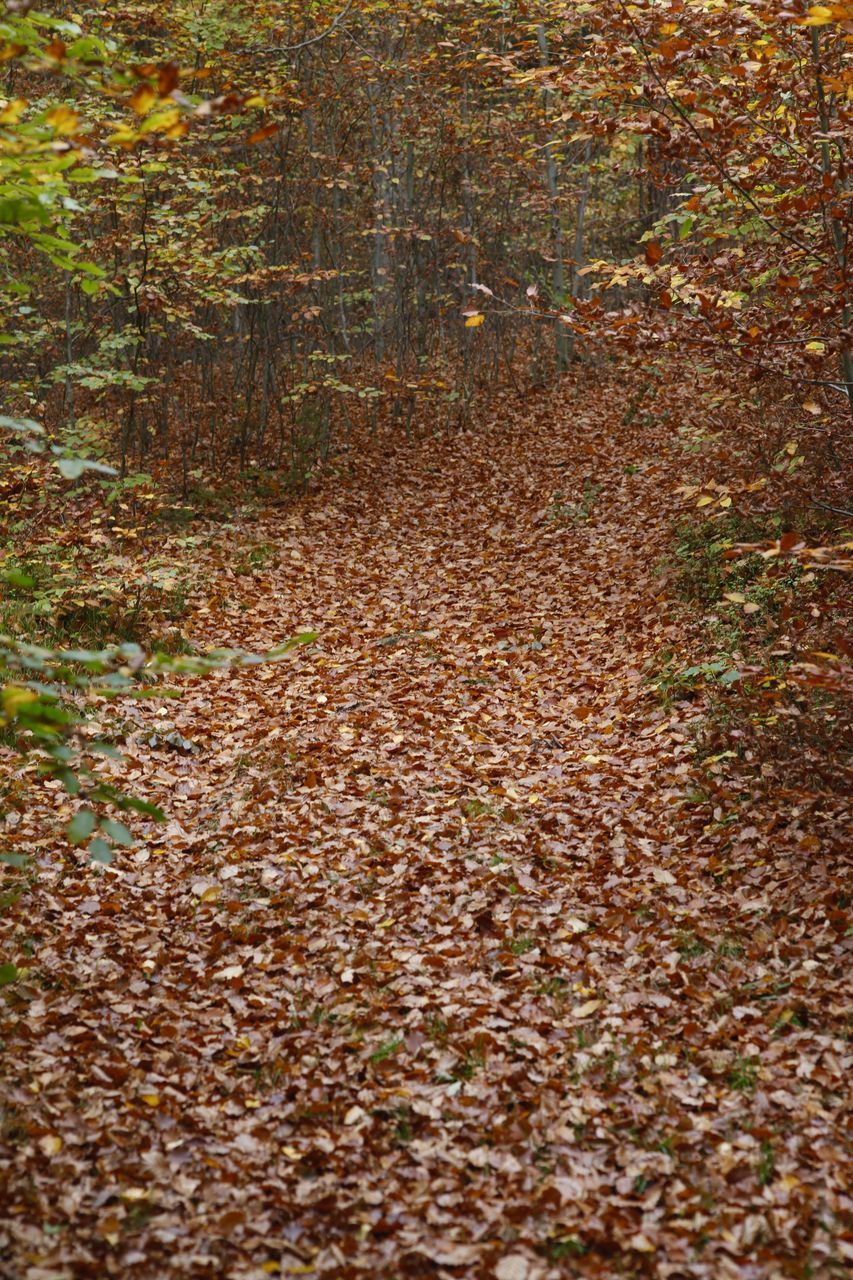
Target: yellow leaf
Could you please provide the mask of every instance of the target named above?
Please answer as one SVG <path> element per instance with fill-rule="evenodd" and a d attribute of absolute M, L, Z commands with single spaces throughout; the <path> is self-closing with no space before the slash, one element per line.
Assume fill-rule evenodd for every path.
<path fill-rule="evenodd" d="M 39 1141 L 39 1145 L 44 1154 L 50 1156 L 57 1155 L 63 1146 L 63 1140 L 57 1135 L 45 1135 Z"/>
<path fill-rule="evenodd" d="M 822 414 L 822 410 L 819 404 L 812 400 L 808 400 L 803 403 L 803 409 L 807 412 L 815 416 L 819 416 Z"/>
<path fill-rule="evenodd" d="M 465 327 L 471 328 L 480 326 L 484 323 L 485 317 L 481 312 L 468 317 L 465 322 Z"/>
<path fill-rule="evenodd" d="M 154 1092 L 151 1092 L 140 1095 L 143 1102 L 149 1107 L 156 1108 L 160 1106 L 160 1095 Z"/>
<path fill-rule="evenodd" d="M 151 114 L 140 127 L 140 134 L 147 134 L 151 132 L 157 132 L 166 133 L 179 124 L 181 115 L 179 108 L 174 107 Z"/>
<path fill-rule="evenodd" d="M 262 1264 L 261 1270 L 268 1274 L 277 1274 L 280 1270 L 280 1264 L 276 1261 L 272 1260 Z"/>
<path fill-rule="evenodd" d="M 108 1243 L 114 1246 L 118 1243 L 120 1236 L 121 1224 L 118 1218 L 114 1214 L 109 1216 L 99 1224 L 98 1229 L 100 1233 Z"/>
<path fill-rule="evenodd" d="M 727 508 L 731 507 L 732 503 L 732 499 L 729 495 L 720 500 L 718 505 L 722 508 Z"/>
<path fill-rule="evenodd" d="M 216 884 L 205 889 L 200 895 L 199 902 L 206 903 L 215 902 L 221 897 L 222 891 L 221 887 Z"/>
<path fill-rule="evenodd" d="M 806 351 L 821 354 L 825 352 L 825 343 L 818 341 L 813 341 L 806 343 L 805 348 Z"/>
<path fill-rule="evenodd" d="M 291 1146 L 283 1146 L 281 1149 L 282 1154 L 288 1159 L 292 1161 L 299 1161 L 302 1157 L 302 1152 Z"/>
<path fill-rule="evenodd" d="M 7 716 L 15 716 L 20 708 L 37 700 L 39 696 L 34 692 L 20 686 L 8 685 L 3 688 L 2 695 L 3 709 Z"/>
<path fill-rule="evenodd" d="M 116 145 L 128 150 L 134 145 L 138 138 L 136 131 L 126 126 L 118 126 L 110 136 L 109 141 L 109 145 Z"/>
<path fill-rule="evenodd" d="M 53 109 L 47 114 L 46 119 L 58 134 L 64 135 L 73 134 L 76 130 L 79 123 L 79 115 L 68 107 L 63 105 Z"/>
<path fill-rule="evenodd" d="M 26 100 L 18 98 L 7 103 L 0 111 L 0 124 L 13 124 L 17 122 L 28 104 Z"/>
<path fill-rule="evenodd" d="M 707 506 L 713 503 L 714 499 L 710 495 L 705 495 L 700 498 L 696 505 L 698 509 L 699 508 Z"/>
<path fill-rule="evenodd" d="M 130 100 L 130 105 L 137 114 L 144 115 L 149 111 L 158 100 L 158 95 L 154 88 L 147 84 L 140 84 L 134 92 Z"/>
<path fill-rule="evenodd" d="M 724 598 L 732 603 L 741 604 L 746 604 L 746 598 L 741 592 L 724 592 Z"/>
<path fill-rule="evenodd" d="M 599 1000 L 591 1000 L 575 1008 L 572 1015 L 575 1019 L 584 1019 L 590 1016 L 600 1008 L 602 1007 L 603 1001 Z"/>
<path fill-rule="evenodd" d="M 820 26 L 830 24 L 834 19 L 833 9 L 827 6 L 821 5 L 815 5 L 810 8 L 808 16 L 804 21 L 804 25 L 811 26 Z"/>

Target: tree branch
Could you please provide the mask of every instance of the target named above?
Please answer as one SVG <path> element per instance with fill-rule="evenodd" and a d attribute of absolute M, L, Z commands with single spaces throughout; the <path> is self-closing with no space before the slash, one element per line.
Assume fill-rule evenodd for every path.
<path fill-rule="evenodd" d="M 284 46 L 253 46 L 250 51 L 261 54 L 280 54 L 295 53 L 324 40 L 334 33 L 340 27 L 353 7 L 354 0 L 348 0 L 344 8 L 325 29 L 314 36 L 296 44 Z"/>

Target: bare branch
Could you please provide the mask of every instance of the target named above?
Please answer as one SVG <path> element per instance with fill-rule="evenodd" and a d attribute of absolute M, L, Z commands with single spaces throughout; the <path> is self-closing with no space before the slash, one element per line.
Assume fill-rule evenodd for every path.
<path fill-rule="evenodd" d="M 353 7 L 354 0 L 347 0 L 344 9 L 338 14 L 327 28 L 312 37 L 293 45 L 279 46 L 252 47 L 250 51 L 262 54 L 281 54 L 294 53 L 325 40 L 339 29 Z"/>

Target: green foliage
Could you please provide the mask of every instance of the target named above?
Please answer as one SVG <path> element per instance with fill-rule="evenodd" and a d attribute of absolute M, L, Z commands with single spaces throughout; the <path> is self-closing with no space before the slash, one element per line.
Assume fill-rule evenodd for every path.
<path fill-rule="evenodd" d="M 726 689 L 737 683 L 741 678 L 739 671 L 728 659 L 722 658 L 682 667 L 674 655 L 665 654 L 661 665 L 646 677 L 646 682 L 650 688 L 658 693 L 666 706 L 678 699 L 691 697 L 704 686 L 711 686 Z"/>
<path fill-rule="evenodd" d="M 400 1036 L 392 1036 L 386 1041 L 374 1052 L 369 1057 L 369 1061 L 373 1063 L 380 1063 L 394 1056 L 401 1047 L 404 1039 Z"/>
<path fill-rule="evenodd" d="M 231 667 L 244 667 L 283 660 L 295 647 L 314 642 L 315 633 L 301 633 L 262 655 L 233 650 L 216 650 L 202 656 L 169 655 L 159 652 L 147 653 L 136 644 L 114 645 L 102 650 L 48 649 L 0 635 L 0 670 L 8 675 L 0 696 L 0 727 L 23 761 L 34 761 L 39 776 L 59 781 L 67 794 L 84 802 L 64 830 L 70 845 L 86 848 L 92 861 L 104 863 L 111 861 L 116 847 L 131 847 L 134 838 L 128 827 L 112 815 L 114 811 L 137 814 L 161 822 L 165 816 L 155 805 L 117 789 L 103 770 L 102 761 L 121 755 L 110 742 L 91 738 L 86 731 L 92 699 L 163 696 L 173 692 L 161 684 L 165 677 L 204 673 Z"/>
<path fill-rule="evenodd" d="M 0 243 L 8 236 L 23 237 L 50 260 L 54 266 L 82 277 L 84 290 L 92 293 L 105 273 L 101 267 L 81 256 L 80 247 L 71 239 L 70 224 L 81 206 L 76 197 L 77 185 L 118 176 L 111 165 L 94 162 L 77 140 L 83 124 L 77 111 L 65 105 L 14 99 L 0 110 Z M 79 23 L 21 8 L 9 9 L 0 21 L 0 44 L 20 51 L 19 55 L 30 72 L 54 72 L 61 67 L 66 76 L 84 83 L 98 75 L 96 69 L 110 53 L 108 42 L 83 35 Z"/>
<path fill-rule="evenodd" d="M 737 1056 L 734 1060 L 729 1072 L 728 1082 L 731 1089 L 742 1092 L 751 1092 L 756 1088 L 758 1080 L 758 1064 L 754 1059 L 741 1056 Z"/>
<path fill-rule="evenodd" d="M 727 554 L 736 543 L 757 542 L 778 537 L 782 524 L 780 515 L 748 520 L 736 513 L 728 513 L 722 520 L 686 522 L 676 532 L 676 590 L 685 601 L 709 604 L 717 602 L 725 590 L 741 590 L 761 574 L 765 563 L 758 555 L 746 555 L 734 563 L 727 559 Z"/>
<path fill-rule="evenodd" d="M 171 634 L 161 641 L 156 640 L 160 623 L 176 624 L 184 613 L 188 583 L 159 565 L 155 557 L 144 575 L 130 579 L 123 556 L 105 557 L 99 561 L 97 574 L 92 574 L 84 549 L 50 540 L 33 546 L 25 558 L 17 556 L 13 545 L 4 557 L 0 552 L 0 582 L 7 584 L 0 595 L 0 634 L 9 634 L 51 647 L 101 648 L 113 642 L 147 642 L 151 647 L 172 651 L 181 638 Z"/>
<path fill-rule="evenodd" d="M 116 475 L 115 467 L 97 460 L 82 456 L 65 447 L 45 440 L 42 426 L 30 418 L 17 418 L 0 415 L 0 432 L 4 432 L 12 435 L 11 446 L 27 452 L 47 455 L 65 479 L 76 480 L 89 471 L 104 475 Z"/>
<path fill-rule="evenodd" d="M 757 1167 L 757 1175 L 760 1186 L 768 1186 L 774 1179 L 776 1170 L 775 1155 L 772 1144 L 768 1139 L 764 1139 L 761 1144 L 761 1149 Z"/>
<path fill-rule="evenodd" d="M 561 525 L 569 525 L 590 520 L 597 496 L 600 491 L 601 486 L 585 480 L 582 497 L 576 502 L 567 501 L 563 491 L 556 490 L 546 513 L 546 518 L 549 523 Z"/>
<path fill-rule="evenodd" d="M 555 1263 L 572 1258 L 581 1258 L 587 1253 L 588 1249 L 581 1239 L 575 1236 L 568 1235 L 566 1236 L 557 1236 L 550 1239 L 545 1243 L 543 1250 L 548 1260 Z"/>

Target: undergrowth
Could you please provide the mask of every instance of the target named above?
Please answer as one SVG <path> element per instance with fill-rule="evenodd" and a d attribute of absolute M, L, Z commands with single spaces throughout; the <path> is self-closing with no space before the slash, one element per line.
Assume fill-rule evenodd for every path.
<path fill-rule="evenodd" d="M 698 616 L 697 657 L 692 663 L 670 650 L 659 653 L 647 675 L 647 683 L 666 708 L 679 701 L 702 702 L 702 716 L 692 724 L 699 763 L 734 759 L 752 764 L 757 775 L 767 759 L 783 760 L 804 782 L 843 786 L 837 751 L 844 733 L 845 711 L 843 694 L 798 678 L 803 659 L 839 662 L 846 648 L 837 620 L 849 610 L 849 583 L 840 572 L 784 554 L 766 555 L 748 545 L 773 546 L 784 534 L 794 532 L 809 546 L 838 544 L 851 533 L 811 509 L 750 513 L 728 510 L 717 519 L 685 520 L 675 529 L 669 574 L 674 596 Z"/>

